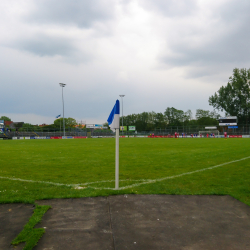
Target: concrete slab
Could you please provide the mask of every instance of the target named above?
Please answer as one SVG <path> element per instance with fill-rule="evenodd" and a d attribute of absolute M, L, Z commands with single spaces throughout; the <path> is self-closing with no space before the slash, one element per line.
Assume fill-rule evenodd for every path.
<path fill-rule="evenodd" d="M 121 195 L 117 196 L 74 199 L 60 199 L 37 201 L 39 205 L 49 205 L 53 207 L 45 214 L 41 223 L 35 227 L 44 227 L 46 232 L 40 240 L 34 250 L 99 249 L 103 249 L 107 250 L 141 249 L 145 250 L 149 249 L 208 250 L 220 249 L 221 250 L 242 250 L 250 249 L 250 207 L 229 196 L 189 196 L 167 195 Z M 23 224 L 27 224 L 28 218 Z M 10 226 L 8 230 L 12 230 Z M 6 231 L 2 231 L 4 235 Z"/>
<path fill-rule="evenodd" d="M 34 208 L 34 205 L 30 204 L 0 204 L 0 249 L 2 250 L 12 249 L 15 247 L 11 246 L 11 241 L 15 239 L 17 236 L 22 230 L 24 226 L 28 221 L 31 216 L 32 216 Z M 22 249 L 24 245 L 25 244 L 21 244 L 17 247 L 14 248 L 17 250 Z"/>
<path fill-rule="evenodd" d="M 109 250 L 114 249 L 113 241 L 110 218 L 109 200 L 105 197 L 96 197 L 98 198 L 66 199 L 40 201 L 36 202 L 41 205 L 48 205 L 52 206 L 52 209 L 48 210 L 44 216 L 42 222 L 37 225 L 37 228 L 42 227 L 46 228 L 46 232 L 43 236 L 38 245 L 33 250 L 39 250 L 44 249 L 48 250 L 53 249 L 53 250 L 60 249 L 60 250 L 67 249 L 72 249 L 76 250 L 81 249 L 104 249 Z"/>
<path fill-rule="evenodd" d="M 238 249 L 250 249 L 250 207 L 229 196 L 199 196 L 155 195 L 129 195 L 125 196 L 113 196 L 108 198 L 110 203 L 111 210 L 115 249 L 123 250 L 124 249 L 157 249 L 210 250 L 218 249 L 223 250 Z"/>

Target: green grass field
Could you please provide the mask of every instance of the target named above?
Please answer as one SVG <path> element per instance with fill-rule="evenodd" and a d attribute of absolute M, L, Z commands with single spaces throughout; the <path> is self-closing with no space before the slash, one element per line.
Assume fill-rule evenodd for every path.
<path fill-rule="evenodd" d="M 70 198 L 94 196 L 102 196 L 118 194 L 196 194 L 200 195 L 205 194 L 230 195 L 250 206 L 250 140 L 237 138 L 233 139 L 193 138 L 178 139 L 160 138 L 120 138 L 120 190 L 114 190 L 115 184 L 115 138 L 100 139 L 50 140 L 22 140 L 0 141 L 0 203 L 21 202 L 32 203 L 36 200 L 56 198 Z M 194 172 L 203 168 L 205 171 Z M 219 166 L 212 169 L 205 168 Z M 229 164 L 217 166 L 225 163 Z M 33 182 L 22 181 L 28 180 Z M 174 176 L 174 178 L 166 178 Z"/>

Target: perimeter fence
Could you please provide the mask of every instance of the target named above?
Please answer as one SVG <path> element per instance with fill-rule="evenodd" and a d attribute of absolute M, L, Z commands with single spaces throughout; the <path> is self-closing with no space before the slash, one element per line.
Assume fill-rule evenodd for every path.
<path fill-rule="evenodd" d="M 145 134 L 149 134 L 148 133 L 152 134 L 153 133 L 156 135 L 172 135 L 176 132 L 180 134 L 184 133 L 189 135 L 192 134 L 198 134 L 200 130 L 201 131 L 211 131 L 211 129 L 206 129 L 206 127 L 216 127 L 215 131 L 216 130 L 218 130 L 220 135 L 223 135 L 225 131 L 229 135 L 250 135 L 250 125 L 246 124 L 247 125 L 240 125 L 236 126 L 239 128 L 228 128 L 228 126 L 223 126 L 225 127 L 219 126 L 206 126 L 202 125 L 194 126 L 174 126 L 163 129 L 157 129 L 149 131 L 144 131 L 139 133 Z"/>
<path fill-rule="evenodd" d="M 197 134 L 201 131 L 206 131 L 205 127 L 210 127 L 212 126 L 199 125 L 194 126 L 175 126 L 167 127 L 164 129 L 158 128 L 158 129 L 142 131 L 121 131 L 119 135 L 150 135 L 150 134 L 167 136 L 165 135 L 172 135 L 176 132 L 180 134 L 184 133 L 188 135 L 193 134 Z M 27 127 L 14 130 L 5 130 L 5 132 L 0 135 L 0 137 L 4 137 L 9 138 L 17 136 L 27 137 L 32 136 L 42 137 L 47 136 L 49 137 L 64 136 L 64 131 L 57 128 L 46 128 L 40 127 L 36 128 L 32 127 Z M 114 132 L 108 129 L 89 129 L 69 128 L 65 128 L 65 136 L 88 136 L 88 133 L 91 132 L 91 136 L 113 136 Z M 238 125 L 238 128 L 233 128 L 231 129 L 226 126 L 224 127 L 217 126 L 217 131 L 218 129 L 220 135 L 223 135 L 225 131 L 230 135 L 250 135 L 250 127 L 247 123 L 242 125 Z M 207 131 L 211 131 L 211 129 L 207 129 Z"/>

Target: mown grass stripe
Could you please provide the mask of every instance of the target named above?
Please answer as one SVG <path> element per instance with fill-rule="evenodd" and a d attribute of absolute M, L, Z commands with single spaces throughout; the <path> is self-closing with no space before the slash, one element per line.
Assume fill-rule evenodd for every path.
<path fill-rule="evenodd" d="M 169 179 L 177 178 L 180 177 L 200 172 L 217 168 L 223 166 L 233 163 L 245 160 L 250 158 L 250 155 L 249 157 L 245 157 L 240 159 L 224 163 L 214 166 L 184 173 L 178 175 L 170 176 L 156 179 L 152 179 L 144 180 L 146 179 L 134 180 L 141 183 L 137 183 L 119 188 L 120 190 L 136 187 L 142 185 L 144 185 L 162 181 Z M 66 184 L 50 182 L 42 181 L 27 180 L 18 178 L 4 177 L 0 176 L 0 178 L 4 179 L 21 181 L 25 182 L 29 182 L 46 184 L 59 186 L 63 186 L 74 187 L 83 186 L 100 183 L 114 182 L 114 180 L 105 180 L 101 181 L 91 182 L 76 184 Z M 88 187 L 96 189 L 116 190 L 114 188 L 100 187 L 96 187 L 88 186 Z M 120 180 L 121 182 L 124 181 L 129 181 L 127 180 Z"/>

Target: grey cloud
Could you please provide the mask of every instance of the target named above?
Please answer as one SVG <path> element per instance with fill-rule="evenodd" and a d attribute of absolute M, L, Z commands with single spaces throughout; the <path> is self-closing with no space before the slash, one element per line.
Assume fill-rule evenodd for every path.
<path fill-rule="evenodd" d="M 27 51 L 40 56 L 53 56 L 57 55 L 68 56 L 76 51 L 73 44 L 69 41 L 64 38 L 58 38 L 50 37 L 43 35 L 38 35 L 36 37 L 24 40 L 19 41 L 15 44 L 19 49 Z"/>
<path fill-rule="evenodd" d="M 250 50 L 249 46 L 250 38 L 249 26 L 250 20 L 249 12 L 250 8 L 250 2 L 240 2 L 232 1 L 227 3 L 214 13 L 213 17 L 216 21 L 212 28 L 208 31 L 206 29 L 188 33 L 187 35 L 181 32 L 175 37 L 174 41 L 170 40 L 168 44 L 169 47 L 172 52 L 172 55 L 167 55 L 159 57 L 160 61 L 168 65 L 177 66 L 194 66 L 203 68 L 196 76 L 192 74 L 192 77 L 206 76 L 206 67 L 209 71 L 209 67 L 211 67 L 216 71 L 223 65 L 234 65 L 231 67 L 236 67 L 240 64 L 249 62 L 250 54 Z M 192 28 L 183 26 L 183 30 L 188 29 L 192 30 Z M 193 46 L 193 41 L 198 42 L 196 47 Z M 211 37 L 207 36 L 211 32 Z M 201 38 L 205 34 L 205 38 Z M 197 37 L 199 40 L 195 41 Z"/>
<path fill-rule="evenodd" d="M 4 112 L 9 113 L 32 113 L 37 114 L 52 115 L 59 112 L 55 110 L 60 110 L 61 106 L 60 99 L 60 90 L 58 86 L 58 100 L 55 100 L 55 93 L 56 92 L 52 93 L 50 88 L 46 84 L 42 83 L 37 84 L 36 79 L 28 80 L 29 76 L 26 77 L 26 83 L 20 74 L 19 79 L 13 84 L 8 84 L 9 91 L 7 87 L 6 94 L 11 90 L 11 95 L 4 96 L 1 102 L 5 104 Z M 7 82 L 12 83 L 15 77 L 8 77 L 12 79 L 4 81 Z M 33 85 L 29 83 L 33 80 Z"/>
<path fill-rule="evenodd" d="M 23 50 L 28 52 L 42 57 L 45 56 L 53 57 L 58 55 L 63 57 L 63 60 L 71 64 L 77 64 L 90 61 L 94 56 L 87 52 L 83 52 L 77 49 L 72 40 L 68 39 L 64 37 L 53 37 L 42 34 L 40 34 L 33 37 L 20 40 L 11 43 L 9 46 L 16 48 L 20 50 Z"/>
<path fill-rule="evenodd" d="M 170 17 L 184 17 L 188 15 L 190 15 L 196 11 L 198 7 L 197 2 L 196 0 L 177 0 L 179 1 L 173 0 L 167 0 L 169 1 L 163 0 L 159 0 L 155 1 L 149 0 L 139 0 L 140 3 L 145 9 L 158 12 L 165 16 Z"/>
<path fill-rule="evenodd" d="M 249 1 L 245 1 L 229 0 L 223 5 L 221 9 L 217 12 L 218 14 L 217 16 L 219 17 L 229 24 L 233 24 L 238 22 L 239 21 L 246 21 L 250 19 L 249 13 L 250 9 L 250 3 Z M 247 24 L 248 26 L 248 23 L 244 23 Z"/>
<path fill-rule="evenodd" d="M 213 64 L 242 61 L 248 61 L 249 59 L 250 50 L 248 46 L 250 39 L 245 40 L 241 38 L 234 38 L 235 34 L 233 33 L 224 37 L 220 37 L 214 40 L 209 43 L 204 44 L 197 47 L 190 46 L 190 44 L 186 44 L 185 42 L 171 45 L 171 50 L 177 55 L 163 57 L 162 60 L 166 63 L 168 63 L 180 66 L 184 66 L 188 64 L 209 64 L 209 65 Z"/>
<path fill-rule="evenodd" d="M 37 23 L 44 23 L 66 25 L 72 25 L 77 26 L 83 28 L 87 28 L 91 27 L 94 22 L 101 22 L 113 18 L 114 12 L 114 0 L 105 0 L 107 1 L 99 0 L 76 0 L 72 1 L 64 0 L 35 0 L 35 9 L 27 18 L 27 20 Z"/>

